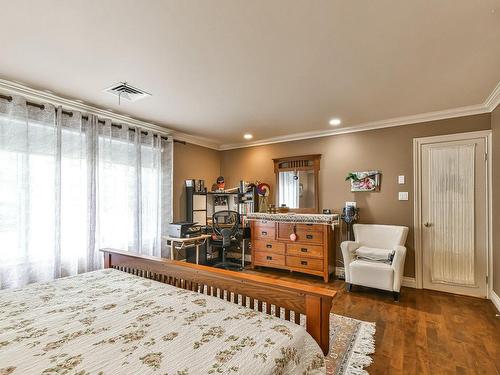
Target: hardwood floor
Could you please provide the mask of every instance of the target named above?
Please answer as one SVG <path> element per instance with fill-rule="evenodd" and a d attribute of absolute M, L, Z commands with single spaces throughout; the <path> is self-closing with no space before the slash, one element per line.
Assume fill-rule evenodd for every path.
<path fill-rule="evenodd" d="M 284 271 L 261 268 L 257 270 L 245 270 L 244 272 L 264 274 L 274 278 L 297 281 L 312 285 L 320 285 L 339 291 L 334 301 L 332 312 L 349 317 L 376 323 L 376 352 L 372 357 L 374 361 L 367 369 L 370 374 L 438 375 L 443 374 L 480 374 L 491 375 L 500 374 L 500 318 L 494 315 L 498 313 L 491 301 L 425 290 L 402 288 L 400 303 L 394 302 L 391 293 L 354 286 L 351 294 L 344 290 L 345 284 L 342 280 L 334 280 L 327 284 L 317 277 Z"/>

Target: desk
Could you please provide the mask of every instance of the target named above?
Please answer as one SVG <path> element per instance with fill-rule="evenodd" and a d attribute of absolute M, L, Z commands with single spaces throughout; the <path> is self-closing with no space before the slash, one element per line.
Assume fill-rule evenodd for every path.
<path fill-rule="evenodd" d="M 211 235 L 203 234 L 195 237 L 185 238 L 179 238 L 167 236 L 164 236 L 164 238 L 167 242 L 167 247 L 170 240 L 170 259 L 174 261 L 174 249 L 181 250 L 190 246 L 195 246 L 196 250 L 196 264 L 200 263 L 199 262 L 199 247 L 204 244 Z M 175 244 L 179 244 L 176 248 Z"/>

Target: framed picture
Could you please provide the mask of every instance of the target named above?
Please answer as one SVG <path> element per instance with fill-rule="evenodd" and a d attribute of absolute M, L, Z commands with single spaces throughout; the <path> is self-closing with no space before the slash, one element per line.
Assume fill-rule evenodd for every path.
<path fill-rule="evenodd" d="M 361 192 L 380 191 L 380 180 L 381 172 L 376 170 L 372 171 L 351 172 L 347 175 L 346 180 L 350 180 L 351 186 L 351 192 Z"/>

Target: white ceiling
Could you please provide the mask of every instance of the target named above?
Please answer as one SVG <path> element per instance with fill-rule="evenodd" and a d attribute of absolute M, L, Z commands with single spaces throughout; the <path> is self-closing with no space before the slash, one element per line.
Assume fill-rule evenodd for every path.
<path fill-rule="evenodd" d="M 255 141 L 299 133 L 331 130 L 328 119 L 340 116 L 343 128 L 369 122 L 483 103 L 500 80 L 500 0 L 415 0 L 411 1 L 279 0 L 181 0 L 25 1 L 0 0 L 0 78 L 21 82 L 35 88 L 50 90 L 55 93 L 194 135 L 215 139 L 219 145 L 245 142 L 242 133 L 251 132 Z M 118 104 L 116 98 L 101 91 L 117 81 L 126 81 L 153 94 L 151 98 L 139 102 Z"/>

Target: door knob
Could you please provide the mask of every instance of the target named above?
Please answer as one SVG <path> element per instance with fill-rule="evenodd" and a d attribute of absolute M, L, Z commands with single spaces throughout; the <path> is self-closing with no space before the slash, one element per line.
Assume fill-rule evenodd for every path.
<path fill-rule="evenodd" d="M 428 222 L 425 222 L 424 225 L 426 227 L 430 227 L 432 224 Z"/>

